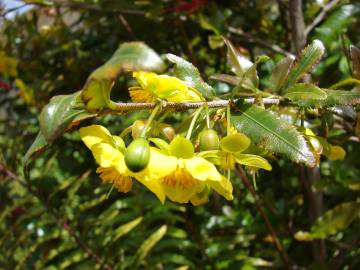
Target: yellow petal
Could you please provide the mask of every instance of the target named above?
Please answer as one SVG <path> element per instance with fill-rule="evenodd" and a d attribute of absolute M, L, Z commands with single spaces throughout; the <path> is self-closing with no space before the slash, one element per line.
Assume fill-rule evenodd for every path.
<path fill-rule="evenodd" d="M 157 74 L 152 72 L 138 71 L 134 72 L 133 73 L 133 77 L 136 78 L 137 81 L 143 89 L 147 89 L 148 79 L 152 78 L 157 76 Z"/>
<path fill-rule="evenodd" d="M 190 159 L 182 159 L 184 162 L 186 170 L 196 179 L 203 181 L 210 180 L 216 181 L 220 181 L 221 180 L 221 176 L 214 165 L 208 161 L 203 158 L 199 157 L 194 157 Z"/>
<path fill-rule="evenodd" d="M 201 205 L 207 203 L 209 200 L 209 189 L 205 187 L 203 191 L 199 193 L 194 195 L 190 200 L 191 203 L 195 206 Z"/>
<path fill-rule="evenodd" d="M 340 160 L 344 159 L 346 155 L 346 151 L 340 146 L 336 145 L 331 145 L 330 153 L 327 156 L 328 159 L 331 160 L 335 161 L 336 160 Z"/>
<path fill-rule="evenodd" d="M 147 169 L 150 172 L 147 172 L 149 178 L 162 178 L 176 170 L 177 166 L 177 158 L 175 157 L 162 154 L 160 151 L 153 147 L 151 147 L 150 150 L 150 160 Z"/>
<path fill-rule="evenodd" d="M 257 168 L 261 168 L 269 171 L 272 170 L 272 167 L 269 162 L 265 159 L 259 156 L 250 154 L 236 154 L 235 156 L 236 162 L 243 165 Z"/>
<path fill-rule="evenodd" d="M 152 192 L 154 193 L 161 202 L 163 204 L 165 201 L 166 197 L 165 192 L 162 185 L 161 184 L 158 179 L 147 179 L 140 177 L 136 177 L 137 180 L 145 186 Z"/>
<path fill-rule="evenodd" d="M 103 142 L 106 143 L 111 143 L 111 135 L 109 131 L 104 127 L 100 125 L 92 125 L 86 127 L 80 128 L 80 136 L 82 140 L 89 149 L 95 144 Z"/>
<path fill-rule="evenodd" d="M 221 181 L 208 181 L 209 186 L 226 199 L 229 200 L 233 200 L 233 187 L 230 181 L 225 176 L 221 176 Z"/>
<path fill-rule="evenodd" d="M 118 150 L 113 147 L 109 144 L 105 143 L 99 143 L 94 145 L 91 148 L 92 153 L 98 164 L 102 167 L 116 167 L 118 168 L 120 173 L 123 173 L 123 168 L 120 166 L 123 161 L 123 154 Z"/>

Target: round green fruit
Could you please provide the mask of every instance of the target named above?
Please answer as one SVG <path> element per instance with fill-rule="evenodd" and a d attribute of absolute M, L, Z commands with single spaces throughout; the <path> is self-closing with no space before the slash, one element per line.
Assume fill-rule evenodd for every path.
<path fill-rule="evenodd" d="M 133 141 L 130 144 L 127 148 L 124 155 L 125 159 L 125 163 L 128 169 L 133 172 L 139 172 L 146 168 L 149 162 L 150 158 L 150 149 L 149 144 L 147 140 L 143 138 L 138 138 Z"/>
<path fill-rule="evenodd" d="M 199 134 L 199 142 L 200 150 L 202 151 L 215 150 L 219 149 L 219 138 L 216 131 L 212 129 L 206 129 Z"/>

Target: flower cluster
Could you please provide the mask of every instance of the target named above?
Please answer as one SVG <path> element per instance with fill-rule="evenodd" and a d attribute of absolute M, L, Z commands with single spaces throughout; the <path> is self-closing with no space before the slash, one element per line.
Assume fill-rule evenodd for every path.
<path fill-rule="evenodd" d="M 155 137 L 147 137 L 147 133 L 155 123 L 152 117 L 156 115 L 156 110 L 147 121 L 136 121 L 131 128 L 133 140 L 126 148 L 123 137 L 112 135 L 105 127 L 98 125 L 93 125 L 81 128 L 80 133 L 81 139 L 90 150 L 99 166 L 97 172 L 104 183 L 110 183 L 120 192 L 128 193 L 131 189 L 134 181 L 138 181 L 155 194 L 162 203 L 167 199 L 180 203 L 186 203 L 191 202 L 194 206 L 207 202 L 211 192 L 216 192 L 228 200 L 233 200 L 233 188 L 229 175 L 225 177 L 220 171 L 228 171 L 234 168 L 236 162 L 253 168 L 271 170 L 271 166 L 266 160 L 259 156 L 243 153 L 250 145 L 250 139 L 242 133 L 229 134 L 220 140 L 216 132 L 208 127 L 200 134 L 195 142 L 196 148 L 191 140 L 193 125 L 196 121 L 196 112 L 189 129 L 187 136 L 175 135 L 170 125 L 162 124 L 170 135 L 163 138 Z M 131 87 L 130 92 L 132 100 L 146 102 L 162 99 L 175 102 L 187 100 L 193 101 L 202 100 L 202 96 L 197 91 L 186 86 L 184 82 L 174 77 L 145 72 L 135 72 L 134 75 L 141 87 Z"/>

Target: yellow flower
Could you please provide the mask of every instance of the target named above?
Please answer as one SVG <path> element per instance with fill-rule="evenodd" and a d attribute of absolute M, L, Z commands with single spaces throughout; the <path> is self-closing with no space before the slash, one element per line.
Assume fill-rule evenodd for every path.
<path fill-rule="evenodd" d="M 96 161 L 100 166 L 97 170 L 103 182 L 111 183 L 118 191 L 126 193 L 131 190 L 132 184 L 132 177 L 136 179 L 144 185 L 156 195 L 162 203 L 165 201 L 165 194 L 160 184 L 152 179 L 157 179 L 169 174 L 172 169 L 172 163 L 167 160 L 165 155 L 161 154 L 156 148 L 150 147 L 150 160 L 148 166 L 140 172 L 136 173 L 130 171 L 126 166 L 123 153 L 125 148 L 124 143 L 120 137 L 111 135 L 107 129 L 99 125 L 92 125 L 80 129 L 80 136 L 84 143 L 91 151 Z"/>
<path fill-rule="evenodd" d="M 134 102 L 152 102 L 158 99 L 163 99 L 174 102 L 191 101 L 198 101 L 202 100 L 202 96 L 194 89 L 190 88 L 182 81 L 178 78 L 166 75 L 158 75 L 154 73 L 150 72 L 139 71 L 137 72 L 133 72 L 133 77 L 135 77 L 137 81 L 140 85 L 140 87 L 133 87 L 129 88 L 131 97 Z"/>
<path fill-rule="evenodd" d="M 170 173 L 157 179 L 162 187 L 167 197 L 172 201 L 180 203 L 186 203 L 190 202 L 195 205 L 201 204 L 207 202 L 209 190 L 213 189 L 228 200 L 234 199 L 232 194 L 233 188 L 231 183 L 227 178 L 220 174 L 212 163 L 201 157 L 194 155 L 194 154 L 191 142 L 184 138 L 178 136 L 168 145 L 166 142 L 159 139 L 153 140 L 153 142 L 161 142 L 163 152 L 167 152 L 168 156 L 163 156 L 162 162 L 168 161 L 168 165 L 171 170 Z"/>

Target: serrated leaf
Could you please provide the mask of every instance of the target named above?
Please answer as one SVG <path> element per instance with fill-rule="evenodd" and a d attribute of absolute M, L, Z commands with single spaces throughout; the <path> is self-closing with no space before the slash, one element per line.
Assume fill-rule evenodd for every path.
<path fill-rule="evenodd" d="M 360 104 L 360 93 L 350 91 L 338 90 L 333 90 L 321 89 L 326 92 L 327 96 L 325 99 L 321 100 L 317 100 L 311 99 L 302 101 L 302 105 L 305 106 L 325 106 L 346 105 L 355 105 Z"/>
<path fill-rule="evenodd" d="M 175 64 L 174 72 L 176 77 L 177 77 L 185 82 L 187 86 L 194 88 L 198 91 L 207 99 L 212 99 L 215 95 L 215 90 L 201 78 L 200 72 L 198 70 L 193 64 L 187 61 L 182 58 L 172 54 L 167 54 L 167 59 L 171 62 Z"/>
<path fill-rule="evenodd" d="M 313 238 L 324 238 L 348 227 L 355 219 L 359 217 L 360 211 L 360 203 L 353 201 L 354 202 L 349 202 L 338 205 L 332 209 L 327 211 L 320 217 L 316 220 L 314 225 L 311 228 L 310 233 Z"/>
<path fill-rule="evenodd" d="M 138 268 L 141 263 L 149 253 L 154 246 L 163 238 L 166 233 L 167 229 L 167 225 L 163 225 L 156 231 L 147 238 L 142 244 L 134 256 L 133 261 L 134 268 Z"/>
<path fill-rule="evenodd" d="M 295 58 L 295 57 L 291 55 L 292 56 L 287 56 L 275 66 L 272 72 L 270 80 L 270 83 L 273 91 L 276 92 L 282 87 L 287 77 L 294 62 Z"/>
<path fill-rule="evenodd" d="M 284 155 L 296 162 L 300 162 L 304 163 L 308 166 L 312 167 L 316 166 L 316 159 L 305 139 L 303 135 L 295 129 L 295 127 L 283 121 L 270 112 L 255 105 L 243 104 L 238 104 L 238 108 L 240 111 L 233 115 L 231 118 L 233 124 L 238 131 L 247 134 L 253 142 L 261 145 L 266 149 L 275 153 Z"/>
<path fill-rule="evenodd" d="M 141 42 L 130 42 L 121 44 L 110 59 L 106 63 L 95 70 L 89 77 L 82 91 L 82 99 L 88 111 L 95 111 L 114 106 L 114 104 L 110 99 L 110 93 L 115 81 L 119 75 L 127 72 L 140 70 L 157 72 L 161 73 L 165 68 L 165 64 L 156 52 L 145 44 Z"/>
<path fill-rule="evenodd" d="M 297 83 L 287 89 L 286 94 L 283 96 L 301 105 L 303 100 L 322 100 L 326 98 L 327 96 L 326 92 L 318 87 L 312 84 L 302 83 Z"/>
<path fill-rule="evenodd" d="M 81 92 L 77 92 L 69 95 L 61 95 L 53 97 L 50 101 L 42 110 L 40 114 L 39 119 L 40 127 L 41 131 L 48 143 L 52 143 L 56 138 L 62 134 L 64 130 L 75 118 L 81 114 L 83 115 L 87 113 L 83 107 L 81 101 L 79 99 Z"/>
<path fill-rule="evenodd" d="M 360 49 L 353 45 L 351 45 L 350 48 L 350 56 L 352 69 L 353 77 L 360 80 Z"/>
<path fill-rule="evenodd" d="M 303 50 L 297 64 L 296 65 L 290 72 L 284 84 L 285 92 L 287 88 L 288 88 L 294 84 L 302 78 L 306 73 L 310 71 L 313 67 L 321 58 L 325 51 L 325 48 L 323 44 L 320 40 L 315 40 Z"/>

